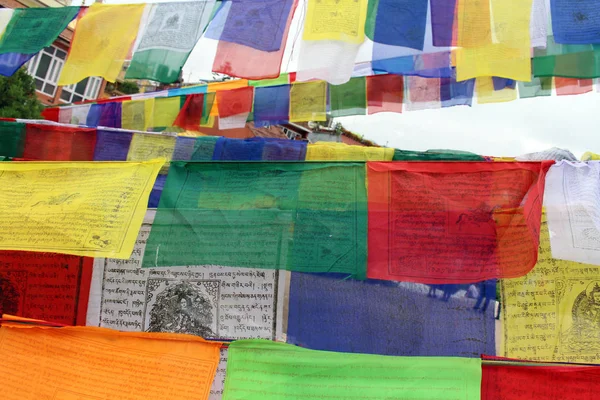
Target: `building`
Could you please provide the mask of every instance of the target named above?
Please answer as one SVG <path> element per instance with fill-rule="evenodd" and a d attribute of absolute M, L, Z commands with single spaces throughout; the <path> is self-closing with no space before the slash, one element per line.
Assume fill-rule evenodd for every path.
<path fill-rule="evenodd" d="M 57 85 L 58 80 L 73 38 L 74 28 L 74 22 L 62 32 L 52 45 L 42 50 L 25 64 L 28 72 L 34 77 L 38 98 L 45 105 L 56 105 L 97 99 L 104 91 L 106 83 L 102 78 L 96 77 L 87 78 L 77 84 L 61 87 Z M 64 0 L 0 0 L 0 8 L 46 7 L 61 7 L 69 4 Z"/>

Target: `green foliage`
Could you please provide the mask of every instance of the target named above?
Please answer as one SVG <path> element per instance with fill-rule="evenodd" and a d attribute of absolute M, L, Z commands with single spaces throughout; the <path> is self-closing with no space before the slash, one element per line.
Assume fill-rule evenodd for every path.
<path fill-rule="evenodd" d="M 24 68 L 20 68 L 12 77 L 0 77 L 0 117 L 9 118 L 36 119 L 41 118 L 41 113 L 43 106 L 36 96 L 34 79 L 28 74 Z"/>
<path fill-rule="evenodd" d="M 135 94 L 139 92 L 139 88 L 137 84 L 135 82 L 125 81 L 123 82 L 119 82 L 117 85 L 117 90 L 124 94 Z"/>

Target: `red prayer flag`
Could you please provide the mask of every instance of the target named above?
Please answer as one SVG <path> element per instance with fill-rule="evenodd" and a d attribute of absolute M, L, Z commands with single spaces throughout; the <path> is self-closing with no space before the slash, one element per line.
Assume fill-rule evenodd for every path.
<path fill-rule="evenodd" d="M 587 93 L 593 91 L 593 79 L 579 79 L 573 78 L 555 77 L 555 85 L 558 96 L 569 95 L 577 95 Z"/>
<path fill-rule="evenodd" d="M 294 1 L 286 25 L 283 35 L 281 48 L 277 51 L 268 52 L 256 49 L 251 47 L 225 41 L 219 41 L 212 69 L 213 72 L 222 73 L 234 77 L 256 80 L 265 79 L 273 79 L 279 77 L 281 69 L 281 65 L 292 20 L 298 1 Z"/>
<path fill-rule="evenodd" d="M 600 390 L 600 367 L 578 366 L 540 366 L 518 365 L 482 364 L 481 400 L 532 400 L 565 399 L 590 400 L 596 399 Z M 504 358 L 483 356 L 483 360 L 510 360 Z"/>
<path fill-rule="evenodd" d="M 203 114 L 204 98 L 204 94 L 194 94 L 186 96 L 186 100 L 177 117 L 173 125 L 188 130 L 192 130 L 197 131 L 199 128 Z"/>
<path fill-rule="evenodd" d="M 41 113 L 42 117 L 46 120 L 56 122 L 58 122 L 59 116 L 59 108 L 57 107 L 54 107 L 50 108 L 45 108 Z"/>
<path fill-rule="evenodd" d="M 379 75 L 367 76 L 366 82 L 367 90 L 367 96 L 368 114 L 372 114 L 386 111 L 391 112 L 401 113 L 404 93 L 404 85 L 403 76 L 397 75 L 389 74 L 387 75 Z"/>
<path fill-rule="evenodd" d="M 254 87 L 249 86 L 231 90 L 216 91 L 216 98 L 219 118 L 224 118 L 245 113 L 249 113 L 252 109 L 254 91 Z"/>
<path fill-rule="evenodd" d="M 93 161 L 96 141 L 96 128 L 89 128 L 73 127 L 28 123 L 26 126 L 26 134 L 23 158 L 47 161 Z"/>
<path fill-rule="evenodd" d="M 546 173 L 553 161 L 525 163 L 504 162 L 371 162 L 367 163 L 368 191 L 368 242 L 369 248 L 367 278 L 416 282 L 428 284 L 445 283 L 472 283 L 494 278 L 512 278 L 522 276 L 531 270 L 537 261 L 542 204 Z"/>
<path fill-rule="evenodd" d="M 85 325 L 92 271 L 93 258 L 80 257 L 60 254 L 17 251 L 0 251 L 0 315 L 7 314 L 28 318 L 41 319 L 68 325 Z"/>

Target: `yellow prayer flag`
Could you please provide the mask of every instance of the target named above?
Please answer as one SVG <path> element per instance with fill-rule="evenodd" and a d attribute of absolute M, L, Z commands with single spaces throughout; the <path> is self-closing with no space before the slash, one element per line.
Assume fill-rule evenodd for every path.
<path fill-rule="evenodd" d="M 153 127 L 172 127 L 175 120 L 180 110 L 181 101 L 178 95 L 174 97 L 155 98 L 153 110 Z"/>
<path fill-rule="evenodd" d="M 598 363 L 600 360 L 598 336 L 598 305 L 600 301 L 600 266 L 556 259 L 552 258 L 549 232 L 545 212 L 542 216 L 538 262 L 531 272 L 522 278 L 501 280 L 502 306 L 502 325 L 503 331 L 500 355 L 525 360 L 582 363 Z"/>
<path fill-rule="evenodd" d="M 122 104 L 121 127 L 124 129 L 141 131 L 145 131 L 154 126 L 154 109 L 155 99 L 151 98 L 150 99 L 123 101 Z"/>
<path fill-rule="evenodd" d="M 62 253 L 83 256 L 129 259 L 146 211 L 148 199 L 155 180 L 165 160 L 161 159 L 147 162 L 101 162 L 50 162 L 0 163 L 0 186 L 11 189 L 0 192 L 0 250 L 18 250 Z"/>
<path fill-rule="evenodd" d="M 169 168 L 176 142 L 176 137 L 171 135 L 135 133 L 133 135 L 129 150 L 127 157 L 127 161 L 145 161 L 160 158 L 165 159 L 166 163 L 161 170 L 161 173 L 166 174 Z"/>
<path fill-rule="evenodd" d="M 462 81 L 476 77 L 491 76 L 496 76 L 523 81 L 531 81 L 531 56 L 530 23 L 532 0 L 459 0 L 458 13 L 458 45 L 463 47 L 456 50 L 456 59 L 457 81 Z"/>
<path fill-rule="evenodd" d="M 327 82 L 323 81 L 315 81 L 313 82 L 299 82 L 292 85 L 290 92 L 290 122 L 313 121 L 326 121 Z"/>
<path fill-rule="evenodd" d="M 478 104 L 494 103 L 505 102 L 513 101 L 517 99 L 517 90 L 515 89 L 506 88 L 496 91 L 494 89 L 492 77 L 480 77 L 476 79 L 476 88 L 477 100 Z"/>
<path fill-rule="evenodd" d="M 208 399 L 220 356 L 219 350 L 221 342 L 208 342 L 198 337 L 183 334 L 122 332 L 97 327 L 72 327 L 54 328 L 17 326 L 12 325 L 0 327 L 0 374 L 3 386 L 1 399 L 8 400 L 39 399 L 66 400 L 124 399 L 133 400 L 185 400 Z"/>
<path fill-rule="evenodd" d="M 306 156 L 306 161 L 392 161 L 394 154 L 394 148 L 389 148 L 362 146 L 353 146 L 335 142 L 318 142 L 314 144 L 308 144 Z"/>
<path fill-rule="evenodd" d="M 85 14 L 77 23 L 77 28 L 67 60 L 63 68 L 58 84 L 60 86 L 77 83 L 87 77 L 94 76 L 102 77 L 108 81 L 114 82 L 122 70 L 123 64 L 137 35 L 140 23 L 146 4 L 134 4 L 122 5 L 93 3 Z"/>
<path fill-rule="evenodd" d="M 303 40 L 337 40 L 349 43 L 360 44 L 364 42 L 365 38 L 365 27 L 368 5 L 368 0 L 308 0 L 306 16 L 303 35 Z"/>
<path fill-rule="evenodd" d="M 600 160 L 600 155 L 587 151 L 582 155 L 581 160 L 583 161 Z"/>

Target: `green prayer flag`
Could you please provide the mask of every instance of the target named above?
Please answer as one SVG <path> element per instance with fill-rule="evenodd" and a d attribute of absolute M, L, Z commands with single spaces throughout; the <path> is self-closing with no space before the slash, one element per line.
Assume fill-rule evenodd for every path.
<path fill-rule="evenodd" d="M 234 341 L 229 347 L 223 400 L 284 400 L 315 399 L 356 400 L 402 399 L 409 400 L 425 399 L 430 400 L 475 400 L 480 398 L 482 371 L 480 358 L 440 357 L 407 357 L 331 352 L 306 349 L 287 344 L 258 339 Z"/>
<path fill-rule="evenodd" d="M 12 17 L 7 26 L 5 31 L 0 40 L 0 54 L 11 53 L 33 54 L 52 44 L 79 12 L 80 7 L 57 7 L 55 8 L 23 8 L 15 9 Z"/>
<path fill-rule="evenodd" d="M 23 156 L 25 142 L 26 128 L 26 123 L 21 123 L 5 121 L 0 121 L 0 156 L 11 157 L 15 157 L 19 158 Z"/>
<path fill-rule="evenodd" d="M 134 53 L 129 67 L 126 72 L 125 79 L 148 79 L 164 83 L 172 83 L 178 80 L 182 68 L 210 20 L 216 0 L 206 0 L 204 1 L 164 3 L 160 3 L 152 5 L 147 24 L 144 28 Z"/>
<path fill-rule="evenodd" d="M 554 40 L 552 36 L 549 36 L 547 47 L 534 49 L 534 57 L 532 60 L 532 68 L 534 77 L 550 77 L 554 76 L 584 79 L 595 78 L 600 77 L 600 45 L 579 45 L 557 44 Z"/>
<path fill-rule="evenodd" d="M 283 73 L 278 77 L 273 79 L 255 80 L 249 80 L 248 82 L 248 86 L 259 87 L 273 86 L 286 85 L 289 83 L 289 77 L 287 73 Z"/>
<path fill-rule="evenodd" d="M 364 115 L 367 107 L 366 94 L 366 78 L 364 77 L 351 78 L 347 83 L 339 85 L 329 85 L 330 91 L 330 95 L 331 117 L 339 117 L 353 115 Z"/>
<path fill-rule="evenodd" d="M 364 163 L 307 163 L 263 162 L 231 163 L 172 162 L 145 251 L 143 267 L 194 265 L 204 264 L 288 270 L 306 272 L 327 272 L 346 273 L 358 279 L 366 278 L 367 211 Z"/>
<path fill-rule="evenodd" d="M 395 149 L 394 152 L 393 161 L 485 161 L 485 158 L 474 153 L 464 151 L 452 150 L 428 150 L 424 152 Z"/>
<path fill-rule="evenodd" d="M 546 96 L 552 96 L 552 77 L 532 77 L 531 82 L 518 82 L 519 90 L 519 98 L 528 98 Z"/>

